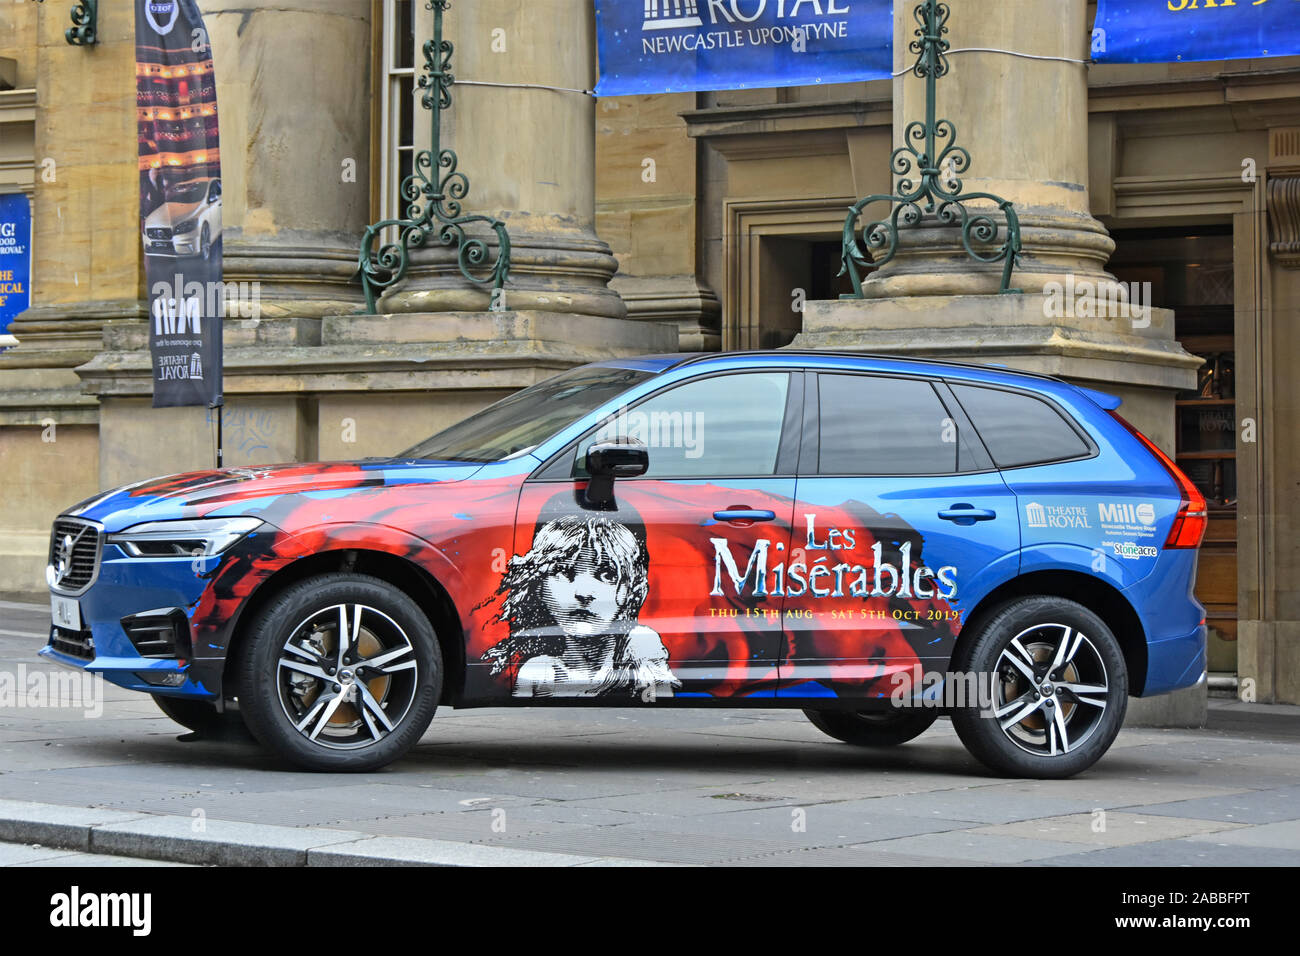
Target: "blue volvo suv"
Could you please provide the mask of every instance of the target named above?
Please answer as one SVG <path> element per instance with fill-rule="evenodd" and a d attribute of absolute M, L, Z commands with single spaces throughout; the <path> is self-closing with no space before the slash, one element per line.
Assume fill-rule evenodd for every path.
<path fill-rule="evenodd" d="M 636 707 L 723 706 L 801 709 L 827 735 L 858 747 L 901 745 L 946 714 L 973 755 L 998 773 L 1047 778 L 1071 776 L 1098 761 L 1120 730 L 1128 699 L 1194 686 L 1205 677 L 1205 615 L 1192 593 L 1206 500 L 1165 454 L 1117 414 L 1119 399 L 1056 379 L 993 368 L 859 355 L 778 351 L 622 358 L 573 369 L 513 395 L 389 459 L 212 470 L 149 480 L 107 491 L 56 518 L 47 573 L 53 616 L 46 657 L 153 696 L 163 711 L 187 728 L 210 733 L 237 721 L 288 763 L 313 770 L 370 770 L 396 759 L 417 743 L 438 707 L 598 705 Z"/>

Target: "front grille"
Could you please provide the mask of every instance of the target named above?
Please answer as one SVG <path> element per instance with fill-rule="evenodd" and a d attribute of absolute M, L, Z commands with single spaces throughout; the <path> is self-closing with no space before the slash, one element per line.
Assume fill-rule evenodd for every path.
<path fill-rule="evenodd" d="M 102 547 L 101 536 L 97 526 L 81 519 L 61 517 L 54 522 L 50 545 L 49 564 L 51 573 L 49 582 L 52 589 L 64 594 L 81 594 L 95 581 L 99 568 Z"/>
<path fill-rule="evenodd" d="M 49 645 L 52 649 L 62 654 L 86 660 L 92 660 L 95 656 L 95 649 L 93 639 L 88 631 L 76 632 L 52 626 Z"/>
<path fill-rule="evenodd" d="M 151 239 L 166 240 L 172 238 L 172 230 L 168 228 L 151 227 L 146 230 L 146 236 Z"/>

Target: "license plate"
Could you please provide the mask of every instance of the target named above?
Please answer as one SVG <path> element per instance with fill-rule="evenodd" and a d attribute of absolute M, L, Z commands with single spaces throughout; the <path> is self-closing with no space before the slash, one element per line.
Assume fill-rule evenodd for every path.
<path fill-rule="evenodd" d="M 69 630 L 78 631 L 82 629 L 81 617 L 78 600 L 51 593 L 51 609 L 52 621 L 55 626 Z"/>

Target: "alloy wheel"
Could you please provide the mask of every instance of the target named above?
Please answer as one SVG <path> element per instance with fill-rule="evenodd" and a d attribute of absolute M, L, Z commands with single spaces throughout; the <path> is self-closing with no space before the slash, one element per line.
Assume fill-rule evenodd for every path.
<path fill-rule="evenodd" d="M 364 748 L 384 738 L 397 728 L 414 702 L 419 682 L 417 657 L 410 637 L 392 617 L 366 604 L 336 604 L 315 611 L 294 627 L 282 648 L 276 666 L 276 684 L 282 709 L 297 731 L 307 739 L 330 749 L 345 750 Z"/>
<path fill-rule="evenodd" d="M 1057 756 L 1072 752 L 1083 746 L 1100 726 L 1110 701 L 1110 683 L 1104 659 L 1092 641 L 1080 630 L 1065 624 L 1045 623 L 1026 628 L 1010 640 L 998 656 L 993 685 L 993 715 L 1005 736 L 1023 751 L 1038 756 Z"/>

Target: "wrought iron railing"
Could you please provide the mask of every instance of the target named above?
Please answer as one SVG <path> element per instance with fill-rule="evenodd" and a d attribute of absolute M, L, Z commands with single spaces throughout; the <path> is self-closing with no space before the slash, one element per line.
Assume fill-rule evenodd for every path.
<path fill-rule="evenodd" d="M 854 293 L 843 298 L 863 298 L 862 271 L 888 264 L 899 251 L 899 226 L 918 226 L 926 213 L 935 217 L 940 225 L 960 225 L 960 239 L 969 257 L 983 263 L 1003 263 L 1000 293 L 1016 293 L 1009 283 L 1021 249 L 1020 223 L 1012 202 L 994 194 L 983 192 L 965 193 L 959 174 L 968 170 L 972 161 L 968 150 L 958 145 L 955 125 L 948 119 L 936 119 L 936 81 L 947 73 L 949 4 L 933 0 L 924 0 L 913 10 L 918 25 L 908 49 L 919 57 L 910 72 L 926 81 L 926 120 L 909 122 L 903 131 L 904 144 L 891 153 L 892 175 L 899 177 L 895 193 L 869 195 L 853 205 L 844 223 L 841 275 L 849 274 Z M 887 217 L 858 224 L 866 207 L 877 202 L 890 202 L 893 208 Z M 991 201 L 1001 213 L 1006 226 L 1000 226 L 989 207 L 968 209 L 966 203 L 973 200 Z M 994 249 L 986 248 L 995 245 L 1005 230 L 1005 239 Z"/>
<path fill-rule="evenodd" d="M 403 279 L 410 265 L 410 249 L 421 247 L 433 236 L 444 246 L 456 246 L 458 271 L 472 283 L 493 288 L 493 307 L 509 275 L 511 260 L 510 240 L 504 222 L 485 215 L 464 215 L 462 200 L 469 194 L 469 178 L 459 170 L 457 154 L 441 146 L 441 115 L 452 105 L 451 86 L 456 82 L 451 71 L 452 43 L 443 38 L 443 16 L 451 0 L 427 0 L 426 7 L 434 12 L 434 37 L 423 45 L 425 64 L 417 85 L 423 90 L 421 103 L 431 116 L 431 147 L 416 153 L 413 172 L 400 183 L 399 196 L 405 204 L 405 217 L 382 220 L 367 227 L 360 245 L 358 265 L 369 313 L 376 313 L 377 290 L 383 290 Z M 485 237 L 466 234 L 466 225 L 481 223 L 496 233 L 496 257 Z M 398 234 L 392 241 L 384 242 L 383 233 L 394 228 Z"/>

